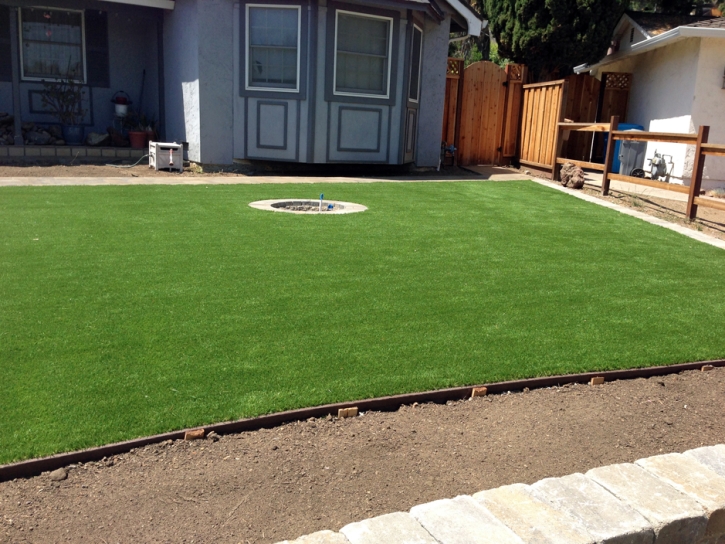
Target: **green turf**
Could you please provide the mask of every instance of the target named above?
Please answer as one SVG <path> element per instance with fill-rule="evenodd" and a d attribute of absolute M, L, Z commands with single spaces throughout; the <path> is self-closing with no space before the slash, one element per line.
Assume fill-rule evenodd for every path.
<path fill-rule="evenodd" d="M 335 401 L 550 374 L 633 367 L 724 357 L 725 252 L 672 232 L 528 182 L 480 183 L 398 183 L 252 186 L 0 188 L 0 463 L 86 447 L 185 427 Z M 368 212 L 341 216 L 299 216 L 253 210 L 246 204 L 257 199 L 312 197 L 322 192 L 328 197 L 367 204 Z"/>

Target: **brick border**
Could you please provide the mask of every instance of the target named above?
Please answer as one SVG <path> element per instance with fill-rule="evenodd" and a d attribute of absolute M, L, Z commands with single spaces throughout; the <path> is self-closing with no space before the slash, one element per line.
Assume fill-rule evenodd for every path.
<path fill-rule="evenodd" d="M 120 159 L 139 159 L 148 153 L 147 149 L 141 149 L 110 147 L 66 146 L 13 146 L 1 145 L 0 150 L 0 163 L 22 160 L 43 160 L 79 158 L 88 161 L 104 161 Z"/>

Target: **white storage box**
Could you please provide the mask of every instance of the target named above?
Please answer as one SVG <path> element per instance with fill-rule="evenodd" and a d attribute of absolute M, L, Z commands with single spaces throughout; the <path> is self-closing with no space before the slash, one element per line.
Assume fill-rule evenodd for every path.
<path fill-rule="evenodd" d="M 183 172 L 183 149 L 181 144 L 156 142 L 151 141 L 149 144 L 149 167 L 158 170 L 167 170 Z"/>

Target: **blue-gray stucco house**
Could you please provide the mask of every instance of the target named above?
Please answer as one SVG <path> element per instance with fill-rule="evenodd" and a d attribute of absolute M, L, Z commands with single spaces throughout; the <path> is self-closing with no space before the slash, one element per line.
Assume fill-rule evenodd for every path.
<path fill-rule="evenodd" d="M 480 34 L 482 23 L 463 0 L 0 0 L 0 110 L 19 115 L 23 122 L 51 123 L 55 120 L 41 107 L 42 80 L 50 80 L 68 65 L 87 88 L 87 113 L 83 122 L 87 129 L 103 132 L 114 123 L 113 94 L 123 89 L 148 117 L 156 119 L 164 140 L 189 142 L 189 159 L 203 163 L 228 164 L 239 158 L 310 163 L 365 163 L 437 165 L 440 151 L 448 44 L 451 31 Z"/>

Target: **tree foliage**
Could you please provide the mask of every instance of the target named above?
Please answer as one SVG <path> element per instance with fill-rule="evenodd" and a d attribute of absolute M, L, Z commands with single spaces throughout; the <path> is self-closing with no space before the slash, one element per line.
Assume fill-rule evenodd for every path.
<path fill-rule="evenodd" d="M 535 78 L 542 79 L 556 75 L 564 75 L 570 72 L 572 67 L 579 64 L 597 61 L 606 53 L 614 27 L 627 7 L 630 0 L 479 0 L 482 12 L 489 21 L 491 34 L 498 44 L 499 54 L 516 62 L 528 65 Z"/>

